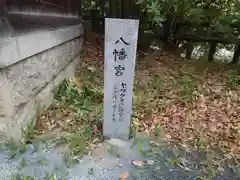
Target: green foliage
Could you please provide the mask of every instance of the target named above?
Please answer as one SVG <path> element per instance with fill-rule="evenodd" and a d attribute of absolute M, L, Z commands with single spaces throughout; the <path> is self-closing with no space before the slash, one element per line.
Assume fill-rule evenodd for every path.
<path fill-rule="evenodd" d="M 92 0 L 84 0 L 83 2 L 82 0 L 82 5 L 84 12 L 94 9 L 96 6 L 96 2 Z"/>
<path fill-rule="evenodd" d="M 229 88 L 234 89 L 236 89 L 240 87 L 240 75 L 236 73 L 237 72 L 231 70 L 231 71 L 228 72 L 228 80 L 227 84 Z"/>
<path fill-rule="evenodd" d="M 23 170 L 26 164 L 25 159 L 23 157 L 20 162 L 19 169 L 19 170 Z"/>
<path fill-rule="evenodd" d="M 239 24 L 240 22 L 240 5 L 239 1 L 235 0 L 220 0 L 216 1 L 198 0 L 180 0 L 182 1 L 176 0 L 139 0 L 139 4 L 141 4 L 142 10 L 143 12 L 147 12 L 148 18 L 150 23 L 161 26 L 166 20 L 171 23 L 178 21 L 182 21 L 186 20 L 191 22 L 196 25 L 207 22 L 211 24 L 208 29 L 212 32 L 221 32 L 226 34 L 230 34 L 234 32 L 233 28 L 231 26 L 232 23 Z"/>
<path fill-rule="evenodd" d="M 166 20 L 162 12 L 163 10 L 159 2 L 158 1 L 146 0 L 139 0 L 139 2 L 142 6 L 142 10 L 143 12 L 147 12 L 150 20 L 153 24 L 156 23 L 160 25 L 162 25 L 162 21 L 163 22 Z"/>
<path fill-rule="evenodd" d="M 59 87 L 56 93 L 55 94 L 55 99 L 62 103 L 64 105 L 62 106 L 70 107 L 75 111 L 78 118 L 81 118 L 77 121 L 83 120 L 84 121 L 87 119 L 101 119 L 102 115 L 102 105 L 103 93 L 101 87 L 97 86 L 95 86 L 90 82 L 85 82 L 81 88 L 81 89 L 74 84 L 75 83 L 68 80 L 65 80 Z"/>
<path fill-rule="evenodd" d="M 161 129 L 160 125 L 156 125 L 154 126 L 155 132 L 155 136 L 158 137 L 161 135 Z"/>
<path fill-rule="evenodd" d="M 58 178 L 56 174 L 52 173 L 47 173 L 44 178 L 46 180 L 58 180 Z"/>
<path fill-rule="evenodd" d="M 196 90 L 197 86 L 196 82 L 192 77 L 187 75 L 183 75 L 178 81 L 178 85 L 180 88 L 180 90 L 179 94 L 183 101 L 186 102 L 191 102 L 194 96 L 194 91 Z"/>
<path fill-rule="evenodd" d="M 18 173 L 13 175 L 12 174 L 11 180 L 34 180 L 34 178 L 30 176 L 28 176 L 22 175 Z"/>
<path fill-rule="evenodd" d="M 196 180 L 210 180 L 210 179 L 206 177 L 202 177 L 198 176 Z"/>
<path fill-rule="evenodd" d="M 9 139 L 4 143 L 4 147 L 8 150 L 8 156 L 9 154 L 10 158 L 14 158 L 18 155 L 20 155 L 26 152 L 26 144 L 22 143 L 18 143 L 13 140 L 14 139 Z"/>
<path fill-rule="evenodd" d="M 76 155 L 80 153 L 84 153 L 83 152 L 86 148 L 87 144 L 86 137 L 81 133 L 75 133 L 74 135 L 70 137 L 69 142 L 69 147 L 71 151 L 74 154 L 72 155 Z"/>
<path fill-rule="evenodd" d="M 55 93 L 55 98 L 60 105 L 58 108 L 64 109 L 65 111 L 74 112 L 76 118 L 74 124 L 64 128 L 70 133 L 66 135 L 59 137 L 56 141 L 56 145 L 61 145 L 66 144 L 70 151 L 68 155 L 73 156 L 81 155 L 88 152 L 88 148 L 90 143 L 94 140 L 102 138 L 101 132 L 97 132 L 93 127 L 99 124 L 102 117 L 102 109 L 103 111 L 102 104 L 103 94 L 102 90 L 99 86 L 94 84 L 92 80 L 87 79 L 93 76 L 92 72 L 87 75 L 82 74 L 79 80 L 75 79 L 70 79 L 66 80 L 60 85 Z M 66 164 L 70 165 L 72 160 L 67 160 L 70 158 L 66 158 Z"/>
<path fill-rule="evenodd" d="M 26 123 L 26 127 L 23 129 L 22 129 L 24 141 L 27 143 L 30 141 L 32 141 L 34 137 L 35 133 L 34 121 L 32 119 L 27 125 Z"/>

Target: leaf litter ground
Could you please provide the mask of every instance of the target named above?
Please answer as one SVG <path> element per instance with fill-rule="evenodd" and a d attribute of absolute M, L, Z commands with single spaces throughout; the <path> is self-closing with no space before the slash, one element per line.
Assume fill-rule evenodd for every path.
<path fill-rule="evenodd" d="M 217 171 L 223 171 L 226 165 L 235 171 L 239 171 L 240 163 L 240 77 L 236 68 L 222 65 L 197 61 L 188 61 L 161 51 L 147 53 L 138 53 L 137 58 L 133 102 L 133 132 L 146 132 L 150 135 L 163 136 L 167 141 L 177 145 L 187 151 L 192 151 L 203 152 L 207 154 L 206 159 L 211 162 L 203 162 L 207 166 L 214 166 Z M 65 80 L 55 93 L 55 97 L 53 105 L 38 119 L 36 129 L 38 135 L 51 133 L 55 134 L 59 134 L 57 143 L 62 144 L 67 144 L 68 148 L 72 154 L 89 153 L 91 149 L 99 145 L 103 139 L 101 135 L 102 131 L 103 95 L 103 53 L 96 42 L 90 41 L 85 44 L 81 57 L 81 63 L 77 70 L 75 78 Z M 208 167 L 205 171 L 210 172 Z"/>

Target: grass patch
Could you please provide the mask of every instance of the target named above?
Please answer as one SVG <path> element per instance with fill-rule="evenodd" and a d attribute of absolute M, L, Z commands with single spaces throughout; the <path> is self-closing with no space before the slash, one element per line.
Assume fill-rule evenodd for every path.
<path fill-rule="evenodd" d="M 70 149 L 72 154 L 75 155 L 79 154 L 80 153 L 87 153 L 86 148 L 88 144 L 87 145 L 88 139 L 90 142 L 90 139 L 86 136 L 84 135 L 86 134 L 79 132 L 74 133 L 70 138 L 69 138 L 67 142 L 68 144 L 69 149 Z"/>
<path fill-rule="evenodd" d="M 46 173 L 45 178 L 44 176 L 44 180 L 58 180 L 58 178 L 56 174 L 52 173 Z"/>
<path fill-rule="evenodd" d="M 30 176 L 28 176 L 22 175 L 18 173 L 13 175 L 12 174 L 11 180 L 35 180 L 35 178 Z"/>
<path fill-rule="evenodd" d="M 25 143 L 19 143 L 15 141 L 11 138 L 7 140 L 6 140 L 4 144 L 4 149 L 5 147 L 8 152 L 8 154 L 11 159 L 16 157 L 17 156 L 22 154 L 26 152 L 26 149 L 27 147 Z"/>
<path fill-rule="evenodd" d="M 179 90 L 179 97 L 183 102 L 187 102 L 188 103 L 192 101 L 194 97 L 194 92 L 196 91 L 197 87 L 197 85 L 196 80 L 195 80 L 189 75 L 184 75 L 180 77 L 177 81 L 177 87 Z"/>
<path fill-rule="evenodd" d="M 236 72 L 232 70 L 231 69 L 228 73 L 227 80 L 227 84 L 230 89 L 236 89 L 240 88 L 240 74 L 239 74 Z"/>
<path fill-rule="evenodd" d="M 31 119 L 30 124 L 29 122 L 23 130 L 22 129 L 23 135 L 24 143 L 32 143 L 33 140 L 35 135 L 35 130 L 34 121 L 32 120 Z"/>
<path fill-rule="evenodd" d="M 77 75 L 75 78 L 69 79 L 64 80 L 58 88 L 54 92 L 54 103 L 44 115 L 41 122 L 41 126 L 45 128 L 45 131 L 52 131 L 52 129 L 48 129 L 49 127 L 48 122 L 52 122 L 54 129 L 60 131 L 60 135 L 54 140 L 56 145 L 63 145 L 67 146 L 70 151 L 69 154 L 71 156 L 75 156 L 84 154 L 88 153 L 90 145 L 94 142 L 100 142 L 103 140 L 102 133 L 103 102 L 103 97 L 102 86 L 96 83 L 95 74 L 88 70 L 80 70 L 81 73 L 77 73 Z"/>
<path fill-rule="evenodd" d="M 154 127 L 155 135 L 156 137 L 160 137 L 161 133 L 161 129 L 160 125 L 155 125 Z"/>
<path fill-rule="evenodd" d="M 61 104 L 62 108 L 68 108 L 74 112 L 77 118 L 76 120 L 79 121 L 95 121 L 99 119 L 101 119 L 103 110 L 102 104 L 103 98 L 103 94 L 100 88 L 95 88 L 95 86 L 91 84 L 93 83 L 88 83 L 84 82 L 86 83 L 80 87 L 82 88 L 80 90 L 76 82 L 69 80 L 65 80 L 60 86 L 58 90 L 55 95 L 55 99 Z"/>
<path fill-rule="evenodd" d="M 26 164 L 25 159 L 23 157 L 20 161 L 19 168 L 19 170 L 23 170 L 25 168 Z"/>
<path fill-rule="evenodd" d="M 48 160 L 47 159 L 43 157 L 43 158 L 38 159 L 37 163 L 43 166 L 48 164 Z"/>

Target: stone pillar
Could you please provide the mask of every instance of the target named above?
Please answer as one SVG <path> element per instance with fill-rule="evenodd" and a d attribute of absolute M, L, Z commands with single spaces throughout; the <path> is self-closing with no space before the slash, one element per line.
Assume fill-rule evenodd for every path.
<path fill-rule="evenodd" d="M 210 45 L 208 57 L 208 61 L 211 61 L 209 62 L 213 61 L 217 46 L 217 43 L 216 42 L 212 42 L 211 44 L 210 42 Z"/>

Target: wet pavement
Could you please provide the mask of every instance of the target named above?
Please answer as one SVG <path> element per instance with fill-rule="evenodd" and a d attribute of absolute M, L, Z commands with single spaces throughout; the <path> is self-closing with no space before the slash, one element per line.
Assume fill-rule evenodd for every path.
<path fill-rule="evenodd" d="M 43 180 L 47 179 L 80 180 L 117 180 L 121 179 L 123 174 L 127 174 L 127 180 L 189 180 L 200 179 L 204 177 L 200 170 L 201 156 L 191 153 L 168 147 L 168 145 L 162 145 L 166 148 L 158 148 L 158 144 L 153 144 L 150 139 L 141 137 L 133 141 L 123 141 L 116 139 L 107 140 L 103 145 L 96 149 L 91 154 L 80 157 L 67 157 L 57 149 L 52 147 L 43 148 L 37 151 L 36 150 L 33 145 L 28 145 L 26 152 L 11 159 L 7 150 L 2 150 L 0 154 L 0 180 L 19 179 L 29 176 L 35 179 Z M 223 180 L 227 179 L 236 180 L 238 179 L 237 174 L 227 170 L 221 176 L 213 175 L 209 179 Z"/>

